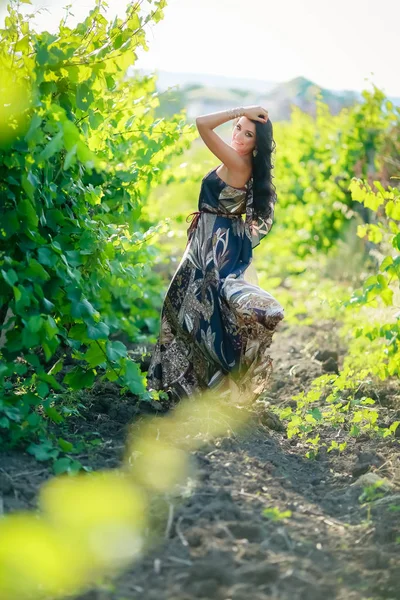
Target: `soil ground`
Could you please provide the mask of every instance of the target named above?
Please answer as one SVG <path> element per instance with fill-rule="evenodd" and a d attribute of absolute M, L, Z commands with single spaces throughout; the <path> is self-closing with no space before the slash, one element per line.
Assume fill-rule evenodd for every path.
<path fill-rule="evenodd" d="M 160 522 L 160 540 L 138 561 L 109 583 L 80 595 L 79 600 L 350 600 L 396 600 L 400 598 L 400 476 L 399 439 L 363 435 L 352 439 L 338 428 L 325 429 L 320 438 L 328 446 L 321 449 L 317 459 L 306 459 L 304 446 L 298 438 L 289 439 L 279 423 L 269 419 L 267 410 L 264 417 L 251 418 L 242 430 L 206 443 L 190 455 L 197 466 L 197 476 L 191 492 L 181 499 L 165 501 L 167 519 Z M 323 372 L 322 363 L 314 358 L 316 351 L 333 350 L 338 352 L 340 366 L 345 350 L 337 341 L 332 323 L 320 323 L 316 326 L 287 326 L 283 321 L 276 333 L 271 347 L 274 369 L 266 405 L 286 405 L 296 393 L 308 389 L 311 380 Z M 70 422 L 74 434 L 97 432 L 104 441 L 95 451 L 77 458 L 96 469 L 119 467 L 122 458 L 129 424 L 142 418 L 143 409 L 136 406 L 131 398 L 121 398 L 111 384 L 96 387 L 87 398 L 84 418 Z M 0 489 L 5 513 L 35 508 L 38 488 L 51 475 L 51 469 L 25 453 L 9 451 L 0 455 Z M 398 382 L 385 382 L 377 391 L 383 418 L 399 419 Z M 385 477 L 389 481 L 387 494 L 371 502 L 363 503 L 359 499 L 371 476 Z M 265 508 L 291 511 L 291 515 L 274 521 L 262 515 Z M 343 454 L 325 451 L 332 440 L 344 441 L 349 443 Z"/>

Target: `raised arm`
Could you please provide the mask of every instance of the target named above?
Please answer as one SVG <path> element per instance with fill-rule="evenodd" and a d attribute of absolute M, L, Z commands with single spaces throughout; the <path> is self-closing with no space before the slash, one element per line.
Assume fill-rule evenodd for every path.
<path fill-rule="evenodd" d="M 230 170 L 241 173 L 245 176 L 248 169 L 246 162 L 231 145 L 227 144 L 217 133 L 213 131 L 216 127 L 239 116 L 244 116 L 244 108 L 240 107 L 236 109 L 221 111 L 199 116 L 196 119 L 196 125 L 200 135 L 207 146 L 216 157 Z"/>
<path fill-rule="evenodd" d="M 236 175 L 241 174 L 246 177 L 248 170 L 248 161 L 243 157 L 230 145 L 225 142 L 217 133 L 213 131 L 216 127 L 228 121 L 241 116 L 245 116 L 250 119 L 257 120 L 264 122 L 267 117 L 267 112 L 261 107 L 253 106 L 247 107 L 240 107 L 199 116 L 196 119 L 196 125 L 200 135 L 207 146 L 216 157 L 226 166 L 228 170 L 232 170 Z"/>

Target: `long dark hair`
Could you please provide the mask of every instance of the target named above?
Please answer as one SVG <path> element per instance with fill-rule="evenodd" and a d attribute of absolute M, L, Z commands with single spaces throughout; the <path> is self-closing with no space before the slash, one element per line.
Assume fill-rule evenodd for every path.
<path fill-rule="evenodd" d="M 271 203 L 275 204 L 277 200 L 276 188 L 272 181 L 273 177 L 272 170 L 274 167 L 272 160 L 272 155 L 276 149 L 276 144 L 273 138 L 273 127 L 270 119 L 265 123 L 255 120 L 249 119 L 256 125 L 256 142 L 257 156 L 252 155 L 253 183 L 253 204 L 255 217 L 260 216 L 267 218 L 271 215 Z M 236 124 L 239 119 L 234 122 Z"/>

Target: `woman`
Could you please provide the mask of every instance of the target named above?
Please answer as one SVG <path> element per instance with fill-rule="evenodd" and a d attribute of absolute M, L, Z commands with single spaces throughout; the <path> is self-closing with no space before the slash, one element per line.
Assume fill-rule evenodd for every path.
<path fill-rule="evenodd" d="M 219 392 L 235 388 L 248 399 L 252 399 L 266 388 L 272 369 L 272 360 L 267 351 L 278 323 L 284 318 L 283 308 L 273 296 L 253 283 L 248 275 L 254 249 L 272 228 L 276 199 L 275 187 L 272 182 L 272 153 L 275 148 L 272 126 L 266 110 L 259 106 L 249 106 L 200 116 L 195 121 L 203 141 L 222 163 L 204 176 L 201 185 L 197 211 L 193 213 L 185 251 L 166 293 L 162 310 L 159 336 L 152 355 L 147 375 L 147 390 L 164 390 L 173 402 L 212 389 Z M 235 119 L 231 142 L 227 144 L 212 130 L 231 119 Z"/>

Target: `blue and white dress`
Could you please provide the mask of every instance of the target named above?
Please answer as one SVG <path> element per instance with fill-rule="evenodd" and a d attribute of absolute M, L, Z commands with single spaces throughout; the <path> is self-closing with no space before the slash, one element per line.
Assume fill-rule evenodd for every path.
<path fill-rule="evenodd" d="M 236 188 L 227 184 L 217 175 L 217 166 L 202 178 L 197 211 L 188 230 L 188 241 L 185 251 L 167 290 L 161 313 L 160 330 L 147 373 L 147 390 L 164 390 L 179 399 L 211 389 L 222 390 L 228 376 L 232 377 L 241 392 L 255 396 L 266 389 L 272 369 L 272 360 L 267 351 L 278 323 L 284 318 L 284 309 L 272 295 L 250 281 L 249 271 L 254 249 L 269 232 L 273 224 L 274 204 L 271 200 L 271 212 L 268 219 L 253 216 L 253 182 L 252 177 L 244 188 Z"/>

